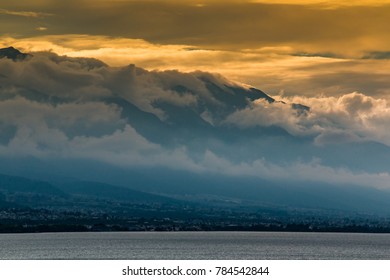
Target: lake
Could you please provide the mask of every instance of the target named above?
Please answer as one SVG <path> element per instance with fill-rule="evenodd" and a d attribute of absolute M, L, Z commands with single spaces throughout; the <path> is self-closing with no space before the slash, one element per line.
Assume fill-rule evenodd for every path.
<path fill-rule="evenodd" d="M 287 259 L 305 260 L 314 259 L 345 259 L 349 260 L 360 259 L 381 259 L 390 260 L 390 234 L 331 233 L 300 233 L 278 232 L 97 232 L 89 233 L 45 233 L 23 234 L 0 234 L 0 259 L 92 259 L 129 259 L 133 260 L 166 259 L 178 260 L 199 259 L 237 259 L 241 260 L 262 259 L 280 260 Z"/>

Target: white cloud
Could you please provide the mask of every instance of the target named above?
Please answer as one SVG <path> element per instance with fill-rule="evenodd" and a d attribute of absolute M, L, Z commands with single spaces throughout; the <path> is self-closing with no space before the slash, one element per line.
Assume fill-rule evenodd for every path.
<path fill-rule="evenodd" d="M 287 103 L 269 103 L 262 100 L 253 102 L 252 106 L 235 112 L 226 118 L 226 123 L 235 124 L 241 127 L 268 126 L 276 125 L 284 128 L 291 134 L 297 136 L 311 136 L 316 137 L 315 143 L 319 144 L 364 141 L 376 141 L 384 144 L 390 146 L 390 133 L 388 129 L 387 121 L 390 117 L 390 107 L 388 103 L 385 99 L 378 99 L 356 92 L 343 95 L 339 97 L 324 97 L 324 96 L 308 98 L 309 97 L 278 97 Z M 303 104 L 310 107 L 310 110 L 302 115 L 291 107 L 291 103 Z"/>
<path fill-rule="evenodd" d="M 296 111 L 292 109 L 290 104 L 285 104 L 280 102 L 270 103 L 264 100 L 257 100 L 251 104 L 253 106 L 240 110 L 239 110 L 228 116 L 225 122 L 229 124 L 235 124 L 241 127 L 245 128 L 257 126 L 262 126 L 266 127 L 275 125 L 282 127 L 292 134 L 297 135 L 310 134 L 310 129 L 299 123 L 304 117 L 299 115 Z"/>

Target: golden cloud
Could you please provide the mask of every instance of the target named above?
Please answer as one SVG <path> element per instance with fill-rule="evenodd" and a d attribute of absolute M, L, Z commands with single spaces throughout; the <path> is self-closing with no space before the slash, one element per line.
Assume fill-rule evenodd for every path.
<path fill-rule="evenodd" d="M 87 57 L 99 59 L 112 66 L 119 66 L 131 64 L 150 70 L 162 70 L 175 69 L 185 72 L 190 72 L 197 70 L 219 73 L 231 79 L 255 86 L 273 95 L 297 95 L 314 96 L 320 94 L 336 96 L 355 91 L 386 98 L 390 96 L 390 83 L 388 77 L 390 70 L 390 64 L 387 59 L 373 59 L 368 56 L 364 59 L 358 58 L 345 58 L 334 56 L 330 54 L 302 53 L 290 46 L 273 46 L 254 49 L 230 50 L 207 49 L 189 45 L 155 44 L 139 39 L 115 38 L 103 36 L 75 35 L 55 35 L 21 39 L 9 37 L 0 37 L 0 46 L 13 46 L 27 52 L 50 51 L 71 57 Z M 380 55 L 385 58 L 387 53 L 372 54 L 373 57 Z"/>

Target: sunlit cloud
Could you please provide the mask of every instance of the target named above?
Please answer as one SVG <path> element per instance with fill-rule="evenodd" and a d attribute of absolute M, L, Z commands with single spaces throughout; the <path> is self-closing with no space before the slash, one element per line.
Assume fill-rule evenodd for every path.
<path fill-rule="evenodd" d="M 231 50 L 208 49 L 189 45 L 159 44 L 154 44 L 141 39 L 116 38 L 103 36 L 77 35 L 52 35 L 21 39 L 3 36 L 0 41 L 1 47 L 13 46 L 28 52 L 50 51 L 71 57 L 82 57 L 97 58 L 112 66 L 121 66 L 131 64 L 150 70 L 165 70 L 176 69 L 186 73 L 196 70 L 219 73 L 233 80 L 260 88 L 272 95 L 284 94 L 286 96 L 317 96 L 321 94 L 329 96 L 339 96 L 349 92 L 360 92 L 370 96 L 375 96 L 387 99 L 390 97 L 390 83 L 388 77 L 390 65 L 385 57 L 386 53 L 368 53 L 364 56 L 356 58 L 346 58 L 318 53 L 299 53 L 291 46 L 271 46 L 253 49 Z"/>
<path fill-rule="evenodd" d="M 42 27 L 37 27 L 36 30 L 41 31 L 45 31 L 49 29 L 46 27 L 40 26 Z"/>
<path fill-rule="evenodd" d="M 52 16 L 52 14 L 46 13 L 37 12 L 27 11 L 17 11 L 2 9 L 0 9 L 0 14 L 7 15 L 17 16 L 26 17 L 39 18 L 43 17 Z"/>

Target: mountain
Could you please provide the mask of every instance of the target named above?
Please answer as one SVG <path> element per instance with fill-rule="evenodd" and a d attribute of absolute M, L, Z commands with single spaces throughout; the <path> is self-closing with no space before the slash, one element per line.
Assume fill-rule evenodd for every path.
<path fill-rule="evenodd" d="M 64 194 L 63 192 L 54 186 L 49 183 L 36 180 L 33 180 L 22 177 L 5 175 L 0 174 L 0 190 L 4 192 L 11 193 L 23 193 L 40 194 L 44 194 L 56 196 L 63 196 Z"/>
<path fill-rule="evenodd" d="M 71 182 L 63 183 L 58 184 L 62 191 L 74 196 L 78 196 L 104 200 L 115 201 L 138 204 L 149 203 L 178 203 L 175 200 L 167 197 L 152 194 L 145 192 L 137 191 L 129 188 L 117 186 L 114 185 L 96 182 L 80 181 Z"/>
<path fill-rule="evenodd" d="M 388 214 L 390 150 L 387 128 L 388 108 L 384 102 L 359 93 L 351 93 L 340 97 L 292 98 L 281 101 L 256 88 L 233 81 L 219 75 L 198 71 L 187 73 L 176 71 L 149 71 L 131 64 L 123 67 L 112 67 L 94 59 L 67 57 L 48 52 L 35 53 L 25 60 L 26 55 L 12 48 L 1 49 L 0 70 L 0 168 L 4 174 L 32 179 L 3 178 L 2 191 L 10 202 L 23 203 L 12 199 L 15 193 L 35 196 L 44 193 L 47 198 L 35 200 L 42 205 L 68 205 L 74 198 L 89 205 L 103 201 L 137 203 L 175 204 L 176 200 L 187 202 L 230 207 L 266 207 L 282 209 L 311 209 Z"/>
<path fill-rule="evenodd" d="M 42 206 L 47 207 L 55 205 L 67 199 L 67 194 L 51 184 L 50 183 L 38 180 L 33 180 L 18 176 L 12 176 L 0 174 L 0 205 L 3 207 L 20 207 L 27 206 L 38 207 Z"/>
<path fill-rule="evenodd" d="M 6 48 L 0 48 L 0 59 L 2 58 L 6 58 L 10 59 L 14 61 L 21 61 L 25 59 L 31 55 L 23 53 L 16 49 L 12 47 L 8 47 Z"/>
<path fill-rule="evenodd" d="M 129 188 L 96 182 L 82 181 L 64 181 L 53 183 L 40 180 L 34 180 L 18 176 L 0 175 L 0 207 L 29 207 L 60 208 L 62 209 L 67 207 L 74 208 L 87 209 L 93 207 L 109 208 L 104 203 L 108 203 L 142 204 L 170 204 L 174 205 L 181 202 L 171 198 L 134 190 Z"/>
<path fill-rule="evenodd" d="M 189 172 L 156 169 L 137 169 L 136 171 L 123 173 L 107 170 L 111 174 L 115 174 L 116 180 L 105 177 L 94 176 L 87 179 L 95 178 L 102 181 L 122 184 L 124 188 L 131 186 L 132 190 L 141 190 L 148 193 L 159 194 L 181 201 L 186 201 L 208 205 L 236 208 L 252 206 L 264 209 L 297 209 L 301 211 L 317 209 L 323 211 L 335 211 L 349 213 L 361 213 L 390 214 L 390 192 L 386 190 L 379 190 L 352 184 L 336 185 L 331 183 L 309 182 L 279 181 L 263 179 L 253 176 L 229 176 L 223 177 L 216 174 L 194 174 Z M 118 189 L 112 188 L 112 194 L 110 194 L 110 185 L 103 184 L 108 192 L 99 193 L 116 199 L 122 195 L 125 199 L 124 189 Z M 92 196 L 94 190 L 93 186 L 99 185 L 94 182 L 88 190 Z"/>
<path fill-rule="evenodd" d="M 17 176 L 0 175 L 0 207 L 48 207 L 52 209 L 75 209 L 85 209 L 94 208 L 106 210 L 123 205 L 150 205 L 155 208 L 159 205 L 169 205 L 179 207 L 194 203 L 210 207 L 219 207 L 235 209 L 255 208 L 262 209 L 277 209 L 287 211 L 293 210 L 298 211 L 334 211 L 338 213 L 353 213 L 390 214 L 390 207 L 388 203 L 390 199 L 390 192 L 352 185 L 340 187 L 324 183 L 312 183 L 274 182 L 255 178 L 235 177 L 222 178 L 218 176 L 207 176 L 197 175 L 186 172 L 177 172 L 154 170 L 155 177 L 150 177 L 150 170 L 139 170 L 135 173 L 127 173 L 127 179 L 120 179 L 119 182 L 126 182 L 127 186 L 121 186 L 99 182 L 66 180 L 49 183 L 44 181 L 29 179 Z M 95 177 L 95 179 L 105 180 L 103 178 Z"/>

